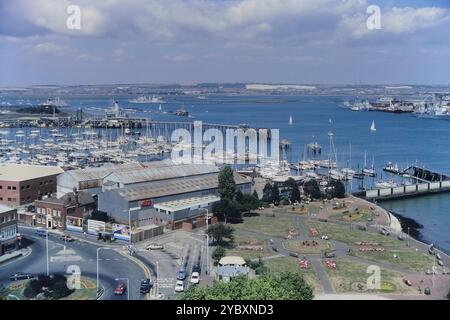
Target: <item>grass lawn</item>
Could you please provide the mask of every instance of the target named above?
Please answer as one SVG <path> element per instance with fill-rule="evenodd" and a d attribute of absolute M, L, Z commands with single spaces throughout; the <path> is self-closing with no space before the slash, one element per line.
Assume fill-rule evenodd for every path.
<path fill-rule="evenodd" d="M 421 252 L 417 252 L 413 249 L 406 246 L 405 242 L 392 238 L 381 235 L 377 233 L 363 231 L 349 228 L 348 226 L 334 224 L 330 222 L 326 223 L 309 219 L 304 221 L 305 226 L 309 228 L 313 227 L 317 229 L 319 233 L 328 235 L 331 239 L 346 243 L 351 246 L 354 255 L 363 258 L 371 260 L 375 262 L 378 261 L 396 265 L 412 271 L 422 271 L 431 268 L 433 261 L 432 256 Z M 385 251 L 381 252 L 362 252 L 358 251 L 358 246 L 354 243 L 358 241 L 371 242 L 377 242 Z M 399 258 L 394 258 L 395 253 Z"/>
<path fill-rule="evenodd" d="M 241 230 L 252 231 L 266 237 L 266 239 L 273 237 L 283 237 L 287 236 L 289 228 L 293 227 L 292 219 L 290 217 L 286 217 L 278 216 L 275 213 L 275 216 L 268 215 L 264 215 L 249 217 L 244 217 L 243 222 L 238 224 L 233 224 L 232 226 L 236 231 Z"/>
<path fill-rule="evenodd" d="M 326 271 L 331 281 L 334 288 L 337 293 L 350 292 L 373 293 L 410 293 L 414 292 L 414 289 L 405 285 L 402 280 L 403 275 L 399 273 L 381 269 L 380 273 L 381 281 L 380 289 L 375 289 L 371 290 L 367 289 L 367 280 L 373 273 L 367 273 L 368 264 L 364 264 L 357 262 L 351 261 L 347 259 L 339 257 L 335 259 L 337 266 L 337 270 L 331 270 L 325 266 Z"/>
<path fill-rule="evenodd" d="M 341 212 L 334 214 L 330 215 L 330 218 L 333 219 L 349 222 L 364 222 L 368 221 L 369 218 L 373 219 L 374 217 L 373 212 L 368 208 L 363 208 L 357 211 L 351 210 L 342 210 Z"/>
<path fill-rule="evenodd" d="M 318 245 L 314 246 L 311 245 L 311 241 L 309 241 L 310 246 L 304 245 L 303 246 L 303 241 L 293 240 L 284 240 L 283 243 L 286 249 L 290 251 L 302 254 L 302 253 L 306 254 L 315 253 L 321 253 L 326 250 L 332 250 L 333 246 L 329 242 L 321 240 L 316 240 L 317 243 L 318 241 Z"/>
<path fill-rule="evenodd" d="M 303 274 L 304 278 L 307 282 L 313 288 L 315 295 L 323 292 L 322 288 L 318 280 L 312 267 L 305 269 L 301 269 L 298 264 L 298 260 L 296 258 L 288 257 L 281 257 L 279 258 L 270 259 L 264 261 L 264 265 L 269 269 L 269 272 L 274 273 L 290 272 L 297 273 L 297 272 Z"/>
<path fill-rule="evenodd" d="M 87 278 L 81 277 L 81 289 L 77 289 L 74 293 L 66 297 L 60 300 L 96 300 L 96 287 L 95 282 Z M 5 288 L 5 290 L 0 293 L 0 298 L 4 298 L 8 300 L 29 300 L 23 295 L 23 291 L 30 280 L 24 280 L 20 281 L 14 282 L 9 286 Z M 17 297 L 18 299 L 14 298 Z"/>

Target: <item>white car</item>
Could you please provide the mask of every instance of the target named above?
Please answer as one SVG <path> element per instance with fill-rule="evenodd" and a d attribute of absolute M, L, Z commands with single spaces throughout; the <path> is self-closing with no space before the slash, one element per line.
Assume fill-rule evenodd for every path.
<path fill-rule="evenodd" d="M 183 292 L 184 290 L 184 284 L 182 280 L 177 280 L 175 287 L 175 292 Z"/>
<path fill-rule="evenodd" d="M 190 281 L 193 284 L 198 284 L 200 281 L 200 274 L 197 272 L 193 272 L 191 276 Z"/>

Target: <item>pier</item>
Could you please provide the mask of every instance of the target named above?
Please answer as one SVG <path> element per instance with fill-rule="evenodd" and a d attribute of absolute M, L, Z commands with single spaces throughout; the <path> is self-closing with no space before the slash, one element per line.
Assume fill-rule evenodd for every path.
<path fill-rule="evenodd" d="M 417 182 L 414 184 L 404 185 L 396 187 L 367 190 L 353 194 L 356 196 L 364 198 L 371 201 L 379 201 L 415 197 L 439 193 L 450 192 L 450 178 L 448 175 L 436 172 L 426 169 L 414 166 L 411 166 L 397 174 L 415 181 Z"/>

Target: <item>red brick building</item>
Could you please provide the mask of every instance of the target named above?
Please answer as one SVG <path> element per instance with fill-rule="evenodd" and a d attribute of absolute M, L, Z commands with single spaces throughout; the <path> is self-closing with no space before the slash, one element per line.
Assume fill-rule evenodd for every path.
<path fill-rule="evenodd" d="M 81 227 L 84 218 L 92 212 L 96 207 L 96 203 L 92 196 L 86 192 L 76 191 L 69 193 L 60 198 L 55 198 L 51 197 L 44 199 L 35 201 L 36 212 L 35 217 L 35 225 L 44 228 L 65 230 L 67 226 L 67 219 L 68 217 L 71 226 Z"/>
<path fill-rule="evenodd" d="M 8 206 L 15 207 L 25 204 L 31 203 L 38 199 L 42 199 L 43 196 L 55 193 L 57 189 L 57 176 L 64 171 L 59 167 L 46 166 L 24 165 L 17 164 L 19 165 L 10 165 L 0 166 L 0 203 Z"/>

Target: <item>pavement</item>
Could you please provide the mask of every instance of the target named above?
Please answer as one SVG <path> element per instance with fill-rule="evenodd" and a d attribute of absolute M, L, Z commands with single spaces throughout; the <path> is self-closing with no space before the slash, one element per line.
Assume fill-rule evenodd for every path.
<path fill-rule="evenodd" d="M 139 291 L 141 279 L 148 277 L 148 270 L 141 264 L 129 256 L 128 250 L 124 250 L 122 246 L 105 246 L 78 240 L 66 243 L 53 233 L 49 233 L 48 240 L 48 261 L 49 273 L 66 273 L 67 268 L 72 265 L 76 265 L 80 268 L 82 276 L 88 277 L 95 281 L 97 274 L 97 251 L 99 254 L 98 264 L 99 268 L 99 281 L 104 290 L 103 294 L 99 299 L 108 300 L 123 300 L 127 299 L 127 292 L 122 296 L 115 296 L 113 292 L 118 281 L 129 282 L 129 291 L 130 299 L 135 300 L 146 299 Z M 0 266 L 0 285 L 8 286 L 10 283 L 9 276 L 19 271 L 35 275 L 47 273 L 47 238 L 36 236 L 35 229 L 19 227 L 19 230 L 23 237 L 22 244 L 25 248 L 30 248 L 32 252 L 27 256 L 13 261 Z M 102 250 L 97 250 L 100 248 L 106 248 Z M 120 278 L 124 280 L 115 280 Z"/>

